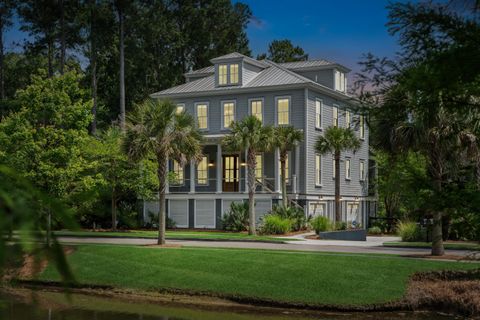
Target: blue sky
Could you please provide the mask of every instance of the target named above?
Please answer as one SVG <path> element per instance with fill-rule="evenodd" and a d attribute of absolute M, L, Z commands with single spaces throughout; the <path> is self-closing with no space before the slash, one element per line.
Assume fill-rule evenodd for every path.
<path fill-rule="evenodd" d="M 388 0 L 344 0 L 340 1 L 322 0 L 275 0 L 240 0 L 251 7 L 254 17 L 250 23 L 247 30 L 251 48 L 254 56 L 267 50 L 268 43 L 275 39 L 290 39 L 294 44 L 303 47 L 309 55 L 311 59 L 322 58 L 343 64 L 355 71 L 359 69 L 357 64 L 363 54 L 370 52 L 380 56 L 392 56 L 398 48 L 394 38 L 389 35 L 385 26 L 388 12 L 386 8 Z M 5 37 L 6 50 L 11 50 L 15 49 L 14 42 L 22 42 L 26 35 L 18 30 L 18 24 L 15 24 L 7 33 Z"/>

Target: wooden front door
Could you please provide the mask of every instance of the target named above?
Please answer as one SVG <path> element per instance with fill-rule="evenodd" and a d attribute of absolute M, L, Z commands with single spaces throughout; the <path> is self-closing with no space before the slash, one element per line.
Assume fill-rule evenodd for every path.
<path fill-rule="evenodd" d="M 239 159 L 238 155 L 224 155 L 223 158 L 223 192 L 237 192 L 239 189 Z"/>

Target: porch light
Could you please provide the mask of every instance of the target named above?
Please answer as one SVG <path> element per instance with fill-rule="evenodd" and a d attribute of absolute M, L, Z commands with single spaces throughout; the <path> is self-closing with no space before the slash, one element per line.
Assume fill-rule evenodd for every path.
<path fill-rule="evenodd" d="M 246 166 L 246 164 L 247 163 L 243 162 L 242 161 L 241 166 L 245 167 L 243 166 Z"/>
<path fill-rule="evenodd" d="M 208 162 L 208 167 L 214 167 L 214 165 L 215 165 L 213 160 L 210 160 L 209 164 Z"/>

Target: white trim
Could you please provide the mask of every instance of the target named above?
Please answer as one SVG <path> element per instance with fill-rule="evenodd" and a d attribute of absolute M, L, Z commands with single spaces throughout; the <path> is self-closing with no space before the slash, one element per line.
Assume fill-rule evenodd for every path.
<path fill-rule="evenodd" d="M 352 169 L 351 164 L 352 166 L 351 159 L 352 158 L 346 157 L 344 161 L 345 163 L 345 180 L 351 180 L 351 173 Z M 347 168 L 347 162 L 348 164 L 348 171 Z"/>
<path fill-rule="evenodd" d="M 182 172 L 183 170 L 181 183 L 169 183 L 169 187 L 180 187 L 185 186 L 185 166 L 181 166 Z M 176 173 L 175 172 L 175 162 L 177 162 L 180 167 L 180 163 L 177 161 L 173 159 L 171 161 L 172 166 L 172 170 L 167 170 L 170 172 Z M 169 165 L 170 168 L 170 162 L 168 165 Z M 168 179 L 167 180 L 168 182 Z"/>
<path fill-rule="evenodd" d="M 221 130 L 231 130 L 231 128 L 229 127 L 225 127 L 224 118 L 224 104 L 227 103 L 233 103 L 233 122 L 236 121 L 236 99 L 233 99 L 229 100 L 221 100 L 220 104 L 221 114 Z"/>
<path fill-rule="evenodd" d="M 209 129 L 210 116 L 209 115 L 209 101 L 202 101 L 200 102 L 195 102 L 194 105 L 195 120 L 198 130 L 203 131 L 208 131 Z M 206 105 L 207 109 L 207 128 L 199 128 L 198 125 L 198 106 L 201 105 Z"/>
<path fill-rule="evenodd" d="M 366 179 L 366 172 L 365 161 L 364 159 L 360 159 L 359 162 L 359 181 L 364 182 Z M 363 163 L 363 172 L 364 174 L 362 178 L 362 173 L 361 166 Z"/>
<path fill-rule="evenodd" d="M 286 95 L 284 96 L 276 96 L 274 97 L 275 107 L 274 106 L 275 114 L 275 125 L 277 126 L 281 125 L 279 124 L 278 123 L 278 100 L 283 99 L 288 99 L 289 102 L 288 107 L 288 124 L 281 124 L 283 126 L 287 126 L 292 124 L 291 118 L 292 108 L 292 100 L 290 95 Z"/>
<path fill-rule="evenodd" d="M 194 199 L 194 228 L 215 229 L 216 227 L 216 199 Z M 197 225 L 197 202 L 198 200 L 205 201 L 213 201 L 214 205 L 213 206 L 213 213 L 214 217 L 213 222 L 213 227 L 211 224 L 210 226 L 206 225 Z"/>
<path fill-rule="evenodd" d="M 332 107 L 332 125 L 336 127 L 340 127 L 340 123 L 339 110 L 340 108 L 338 104 L 333 104 Z M 337 118 L 337 122 L 335 125 L 335 119 L 334 114 L 335 116 L 335 109 L 336 111 Z"/>
<path fill-rule="evenodd" d="M 196 164 L 195 171 L 195 177 L 194 182 L 195 180 L 195 186 L 209 186 L 209 164 L 210 159 L 209 158 L 209 154 L 204 154 L 202 157 L 202 161 L 204 157 L 205 158 L 206 158 L 207 167 L 206 168 L 206 175 L 207 173 L 206 181 L 208 182 L 204 183 L 199 183 L 198 180 L 198 167 L 201 161 Z"/>
<path fill-rule="evenodd" d="M 322 165 L 323 161 L 322 160 L 322 155 L 318 153 L 315 153 L 315 163 L 314 168 L 315 166 L 315 177 L 314 175 L 315 182 L 314 182 L 316 187 L 322 187 L 322 178 L 323 174 Z M 320 160 L 320 168 L 317 168 L 317 156 Z M 317 175 L 318 171 L 320 172 L 319 178 L 319 182 L 321 183 L 317 183 Z"/>
<path fill-rule="evenodd" d="M 323 100 L 319 98 L 315 98 L 315 128 L 318 129 L 322 130 L 323 128 Z M 318 127 L 317 124 L 317 102 L 320 102 L 320 124 Z"/>
<path fill-rule="evenodd" d="M 251 104 L 252 101 L 261 101 L 262 103 L 262 124 L 264 124 L 265 120 L 265 101 L 264 97 L 259 97 L 257 98 L 249 98 L 248 101 L 248 115 L 252 115 L 252 111 Z"/>
<path fill-rule="evenodd" d="M 304 190 L 303 190 L 306 194 L 309 190 L 308 175 L 307 169 L 308 167 L 309 149 L 308 140 L 309 134 L 308 136 L 309 130 L 308 119 L 309 107 L 308 109 L 309 95 L 308 88 L 304 88 L 304 111 L 305 115 L 304 142 L 304 174 L 303 178 L 304 186 Z M 296 190 L 301 192 L 301 187 L 300 187 Z"/>

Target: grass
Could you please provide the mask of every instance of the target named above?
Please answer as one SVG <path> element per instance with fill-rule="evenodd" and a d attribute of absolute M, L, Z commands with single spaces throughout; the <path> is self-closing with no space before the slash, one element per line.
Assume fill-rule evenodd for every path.
<path fill-rule="evenodd" d="M 214 231 L 180 231 L 166 231 L 166 239 L 175 239 L 186 240 L 190 239 L 207 240 L 240 241 L 262 241 L 275 242 L 294 241 L 299 239 L 290 239 L 268 236 L 261 236 L 259 235 L 253 236 L 246 233 L 220 232 Z M 121 231 L 115 232 L 103 231 L 99 232 L 87 231 L 57 231 L 54 233 L 58 236 L 92 237 L 102 237 L 117 238 L 115 237 L 149 238 L 156 239 L 158 236 L 158 231 L 136 230 L 134 231 Z"/>
<path fill-rule="evenodd" d="M 444 242 L 445 249 L 460 250 L 471 250 L 480 251 L 480 244 L 471 242 Z M 431 248 L 432 244 L 431 242 L 384 242 L 382 246 L 389 247 L 395 247 L 416 248 Z"/>
<path fill-rule="evenodd" d="M 337 254 L 239 249 L 129 247 L 116 245 L 79 245 L 74 253 L 69 256 L 68 260 L 79 283 L 87 285 L 108 285 L 120 288 L 151 290 L 169 288 L 198 291 L 205 291 L 216 294 L 236 295 L 250 298 L 269 299 L 281 302 L 291 302 L 316 304 L 357 305 L 379 303 L 400 299 L 404 293 L 408 277 L 416 271 L 447 269 L 463 269 L 478 268 L 480 264 L 454 262 L 430 261 L 388 256 Z M 43 280 L 59 280 L 58 272 L 50 265 L 39 278 Z"/>

